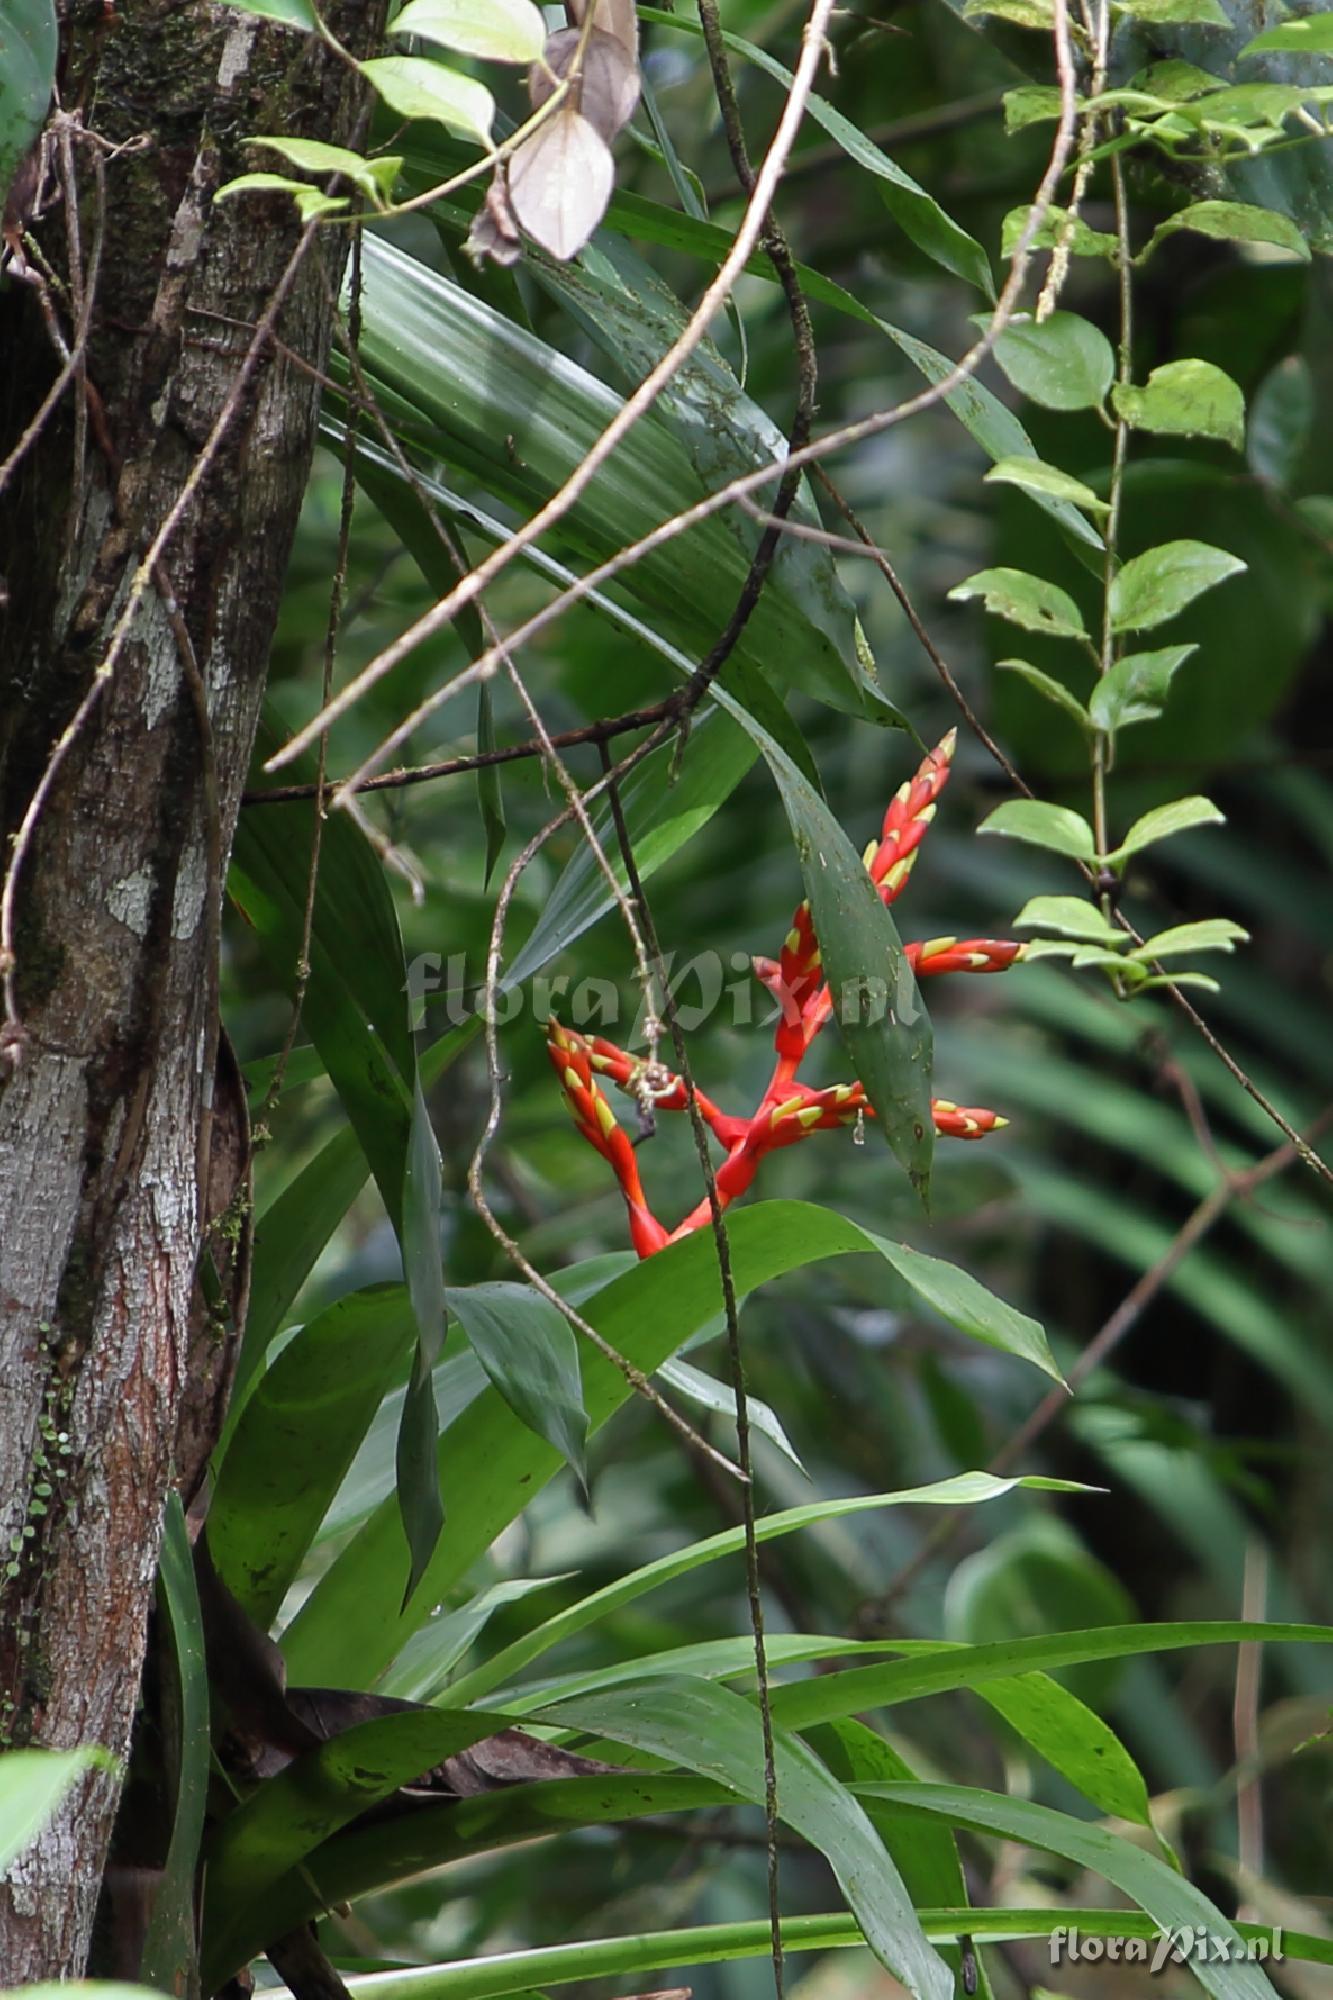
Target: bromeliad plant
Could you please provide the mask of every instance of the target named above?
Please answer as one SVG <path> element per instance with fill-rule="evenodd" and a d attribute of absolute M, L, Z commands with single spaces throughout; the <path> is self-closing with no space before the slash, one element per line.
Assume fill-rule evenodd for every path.
<path fill-rule="evenodd" d="M 778 1001 L 774 1071 L 752 1116 L 729 1115 L 696 1089 L 698 1111 L 727 1156 L 715 1175 L 718 1198 L 723 1208 L 750 1188 L 765 1155 L 802 1140 L 815 1131 L 854 1126 L 874 1113 L 859 1082 L 817 1089 L 798 1081 L 798 1070 L 834 1008 L 808 900 L 798 906 L 778 959 L 755 958 L 754 973 Z M 600 1075 L 637 1100 L 643 1112 L 686 1110 L 689 1100 L 686 1082 L 663 1066 L 634 1056 L 601 1037 L 584 1035 L 551 1019 L 548 1028 L 548 1051 L 581 1135 L 611 1164 L 626 1202 L 632 1243 L 642 1259 L 709 1222 L 712 1209 L 706 1197 L 670 1232 L 652 1213 L 643 1191 L 634 1147 L 598 1083 Z M 889 802 L 879 840 L 867 846 L 864 863 L 887 908 L 907 884 L 951 767 L 957 733 L 951 730 Z M 1025 950 L 1013 940 L 941 937 L 905 946 L 905 960 L 917 978 L 956 972 L 987 973 L 1007 970 Z M 934 1098 L 931 1108 L 937 1134 L 966 1140 L 978 1140 L 1008 1123 L 993 1111 Z"/>

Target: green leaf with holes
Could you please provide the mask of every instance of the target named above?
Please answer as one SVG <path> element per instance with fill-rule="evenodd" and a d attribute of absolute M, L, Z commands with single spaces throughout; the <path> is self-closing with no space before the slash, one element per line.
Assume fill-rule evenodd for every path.
<path fill-rule="evenodd" d="M 995 567 L 974 574 L 948 591 L 949 601 L 960 602 L 981 598 L 987 611 L 1023 628 L 1054 637 L 1086 638 L 1086 632 L 1079 610 L 1071 597 L 1059 587 L 1029 573 L 1009 567 Z"/>
<path fill-rule="evenodd" d="M 1159 225 L 1136 261 L 1145 261 L 1163 240 L 1182 229 L 1217 240 L 1270 245 L 1290 252 L 1305 261 L 1310 261 L 1311 251 L 1301 231 L 1289 218 L 1270 209 L 1234 201 L 1208 200 L 1194 203 L 1172 215 Z"/>
<path fill-rule="evenodd" d="M 1151 372 L 1145 385 L 1119 384 L 1112 390 L 1112 404 L 1116 414 L 1133 428 L 1161 435 L 1199 436 L 1218 439 L 1238 450 L 1243 448 L 1245 432 L 1245 399 L 1238 385 L 1222 369 L 1207 361 L 1191 358 L 1164 364 Z"/>

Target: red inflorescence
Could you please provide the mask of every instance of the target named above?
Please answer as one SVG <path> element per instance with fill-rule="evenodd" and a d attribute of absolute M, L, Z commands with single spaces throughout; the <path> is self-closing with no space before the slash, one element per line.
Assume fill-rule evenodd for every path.
<path fill-rule="evenodd" d="M 723 1207 L 750 1188 L 763 1156 L 822 1130 L 852 1125 L 874 1115 L 860 1084 L 841 1084 L 818 1090 L 796 1081 L 796 1071 L 833 1009 L 808 902 L 800 903 L 777 960 L 755 958 L 754 973 L 779 1002 L 774 1073 L 754 1114 L 747 1119 L 724 1113 L 699 1090 L 694 1094 L 702 1117 L 727 1155 L 715 1174 L 718 1195 Z M 616 1120 L 597 1078 L 604 1077 L 652 1111 L 684 1111 L 689 1103 L 684 1081 L 663 1067 L 633 1056 L 601 1037 L 586 1037 L 552 1019 L 548 1025 L 548 1052 L 581 1133 L 612 1166 L 627 1205 L 632 1242 L 641 1259 L 710 1221 L 710 1202 L 703 1200 L 669 1233 L 647 1207 L 632 1143 Z M 956 739 L 952 730 L 890 801 L 880 839 L 868 847 L 864 861 L 885 905 L 892 903 L 905 886 L 949 773 Z M 955 972 L 988 973 L 1004 971 L 1022 955 L 1022 944 L 1005 940 L 945 937 L 905 945 L 906 959 L 917 978 Z M 974 1141 L 1008 1123 L 992 1111 L 935 1099 L 931 1108 L 937 1133 Z"/>

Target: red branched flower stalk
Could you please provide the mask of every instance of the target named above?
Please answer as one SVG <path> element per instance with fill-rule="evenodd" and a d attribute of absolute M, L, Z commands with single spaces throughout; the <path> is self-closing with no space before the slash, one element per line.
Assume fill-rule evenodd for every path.
<path fill-rule="evenodd" d="M 700 1091 L 694 1092 L 700 1113 L 726 1155 L 716 1174 L 717 1195 L 723 1208 L 750 1188 L 764 1156 L 821 1130 L 858 1125 L 874 1113 L 859 1082 L 816 1089 L 797 1081 L 797 1072 L 834 1006 L 807 901 L 796 910 L 778 960 L 754 958 L 754 973 L 779 1002 L 773 1075 L 754 1114 L 747 1118 L 725 1113 Z M 660 1064 L 650 1064 L 598 1036 L 586 1036 L 551 1019 L 548 1025 L 548 1051 L 581 1134 L 612 1166 L 626 1203 L 632 1242 L 641 1259 L 709 1222 L 711 1206 L 705 1198 L 670 1232 L 652 1215 L 643 1192 L 633 1145 L 617 1121 L 597 1079 L 603 1076 L 637 1101 L 643 1111 L 683 1111 L 689 1106 L 685 1082 Z M 866 848 L 865 865 L 887 907 L 905 888 L 950 771 L 957 732 L 950 732 L 890 801 L 879 840 Z M 917 979 L 952 973 L 992 973 L 1006 970 L 1022 956 L 1023 945 L 1009 940 L 943 937 L 905 945 L 905 957 Z M 935 1098 L 931 1111 L 939 1135 L 976 1141 L 1008 1123 L 991 1110 Z"/>

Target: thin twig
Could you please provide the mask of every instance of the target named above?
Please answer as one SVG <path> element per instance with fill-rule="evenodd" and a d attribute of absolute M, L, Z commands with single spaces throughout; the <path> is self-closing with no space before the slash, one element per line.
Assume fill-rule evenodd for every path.
<path fill-rule="evenodd" d="M 597 586 L 744 496 L 833 451 L 880 433 L 944 399 L 970 379 L 1011 318 L 1025 281 L 1031 246 L 1062 172 L 1072 138 L 1075 110 L 1073 73 L 1066 63 L 1061 69 L 1062 109 L 1052 154 L 1015 249 L 1010 272 L 989 325 L 977 343 L 940 380 L 888 410 L 873 413 L 764 466 L 738 477 L 665 521 L 578 579 L 505 638 L 511 649 L 536 636 Z M 553 500 L 474 571 L 468 582 L 434 607 L 371 662 L 335 700 L 327 716 L 315 716 L 264 768 L 275 770 L 299 752 L 325 722 L 346 711 L 367 688 L 451 618 L 459 602 L 483 588 L 506 563 L 581 495 L 586 458 Z M 491 648 L 421 703 L 335 793 L 333 804 L 345 805 L 368 776 L 426 717 L 471 684 L 494 673 L 499 657 Z M 677 343 L 616 420 L 637 403 L 698 324 L 697 312 Z M 756 186 L 756 201 L 775 154 L 771 148 Z M 1058 26 L 1066 21 L 1064 0 L 1055 0 Z M 733 258 L 729 255 L 718 276 L 731 280 Z M 613 424 L 594 448 L 599 454 Z M 717 280 L 705 296 L 706 304 L 718 288 Z"/>
<path fill-rule="evenodd" d="M 871 557 L 889 585 L 913 632 L 968 727 L 1019 793 L 1029 798 L 1036 796 L 1007 755 L 985 728 L 968 701 L 952 670 L 931 637 L 886 552 L 876 544 L 869 531 L 823 468 L 817 465 L 816 474 L 835 505 L 858 537 L 858 542 L 848 546 Z"/>
<path fill-rule="evenodd" d="M 314 806 L 300 942 L 295 967 L 291 1010 L 287 1030 L 254 1128 L 256 1136 L 265 1133 L 281 1092 L 300 1023 L 311 972 L 311 953 L 326 809 L 328 733 L 323 731 L 318 739 L 316 777 L 310 791 Z M 325 703 L 331 694 L 347 584 L 356 491 L 355 459 L 361 406 L 354 397 L 348 405 L 335 566 L 330 589 L 323 653 L 321 696 Z M 362 309 L 361 287 L 363 233 L 359 228 L 352 237 L 348 337 L 353 353 L 360 347 Z"/>
<path fill-rule="evenodd" d="M 691 1446 L 704 1452 L 734 1477 L 745 1478 L 739 1467 L 709 1443 L 665 1399 L 648 1378 L 555 1291 L 546 1278 L 533 1265 L 490 1208 L 485 1192 L 483 1175 L 486 1156 L 501 1121 L 503 1080 L 498 1047 L 496 1004 L 503 940 L 510 904 L 522 874 L 550 837 L 576 817 L 568 804 L 528 841 L 507 872 L 497 900 L 488 946 L 483 1014 L 490 1094 L 487 1119 L 469 1165 L 468 1184 L 473 1203 L 485 1226 L 529 1284 L 560 1313 Z M 648 753 L 640 744 L 617 767 L 618 777 Z M 584 795 L 585 806 L 606 787 L 603 779 Z"/>
<path fill-rule="evenodd" d="M 211 468 L 241 408 L 271 332 L 278 319 L 306 254 L 315 240 L 316 225 L 312 222 L 305 227 L 258 323 L 248 351 L 196 460 L 133 574 L 126 599 L 106 651 L 74 713 L 54 743 L 46 765 L 15 832 L 0 894 L 0 971 L 4 984 L 4 1022 L 0 1032 L 0 1046 L 13 1062 L 24 1040 L 16 993 L 15 913 L 20 879 L 37 826 L 61 766 L 114 673 L 144 595 L 156 582 L 164 553 Z"/>
<path fill-rule="evenodd" d="M 558 754 L 557 747 L 516 668 L 483 598 L 477 597 L 475 611 L 487 643 L 497 649 L 535 732 L 536 750 L 558 781 L 628 932 L 650 1025 L 651 1059 L 656 1060 L 655 1011 L 652 1004 L 652 981 L 646 949 L 630 902 L 608 858 L 575 780 Z M 344 343 L 351 379 L 361 407 L 367 410 L 399 470 L 425 514 L 445 554 L 460 578 L 468 574 L 467 554 L 460 540 L 442 518 L 433 498 L 394 433 L 361 366 L 357 341 L 351 338 Z M 323 706 L 328 704 L 328 686 L 323 693 Z"/>
<path fill-rule="evenodd" d="M 512 762 L 546 756 L 546 744 L 536 736 L 517 744 L 367 777 L 358 790 L 360 794 L 405 788 Z M 620 735 L 675 719 L 681 711 L 683 689 L 658 703 L 617 716 L 558 732 L 549 732 L 549 744 L 557 750 L 609 742 Z M 315 787 L 308 783 L 253 789 L 242 795 L 242 805 L 251 806 L 297 802 L 315 797 Z"/>
<path fill-rule="evenodd" d="M 609 754 L 603 745 L 610 804 L 627 878 L 660 976 L 664 1010 L 679 1074 L 683 1081 L 693 1137 L 706 1192 L 724 1310 L 730 1375 L 734 1394 L 738 1460 L 742 1476 L 742 1500 L 748 1604 L 754 1647 L 764 1764 L 767 1867 L 773 1966 L 777 2000 L 784 1994 L 778 1871 L 778 1803 L 775 1748 L 767 1665 L 763 1603 L 755 1513 L 748 1402 L 738 1308 L 729 1239 L 687 1047 L 673 993 L 666 975 L 656 928 L 643 887 Z"/>
<path fill-rule="evenodd" d="M 421 642 L 450 621 L 460 603 L 470 601 L 520 552 L 571 509 L 603 463 L 695 348 L 754 250 L 813 85 L 832 0 L 815 0 L 787 103 L 731 249 L 680 336 L 621 409 L 556 495 L 456 588 L 378 655 L 340 695 L 328 716 L 314 718 L 268 764 L 276 770 Z M 1015 249 L 1010 272 L 987 330 L 965 357 L 938 382 L 887 411 L 878 412 L 734 480 L 664 523 L 569 587 L 551 606 L 508 636 L 510 646 L 519 644 L 605 579 L 729 504 L 828 452 L 869 437 L 934 404 L 967 381 L 998 338 L 1013 311 L 1025 281 L 1031 245 L 1045 215 L 1068 156 L 1076 118 L 1075 80 L 1068 52 L 1066 0 L 1054 0 L 1062 103 L 1052 154 Z M 384 741 L 336 797 L 343 802 L 427 715 L 469 682 L 495 670 L 495 659 L 486 655 L 426 700 Z"/>

